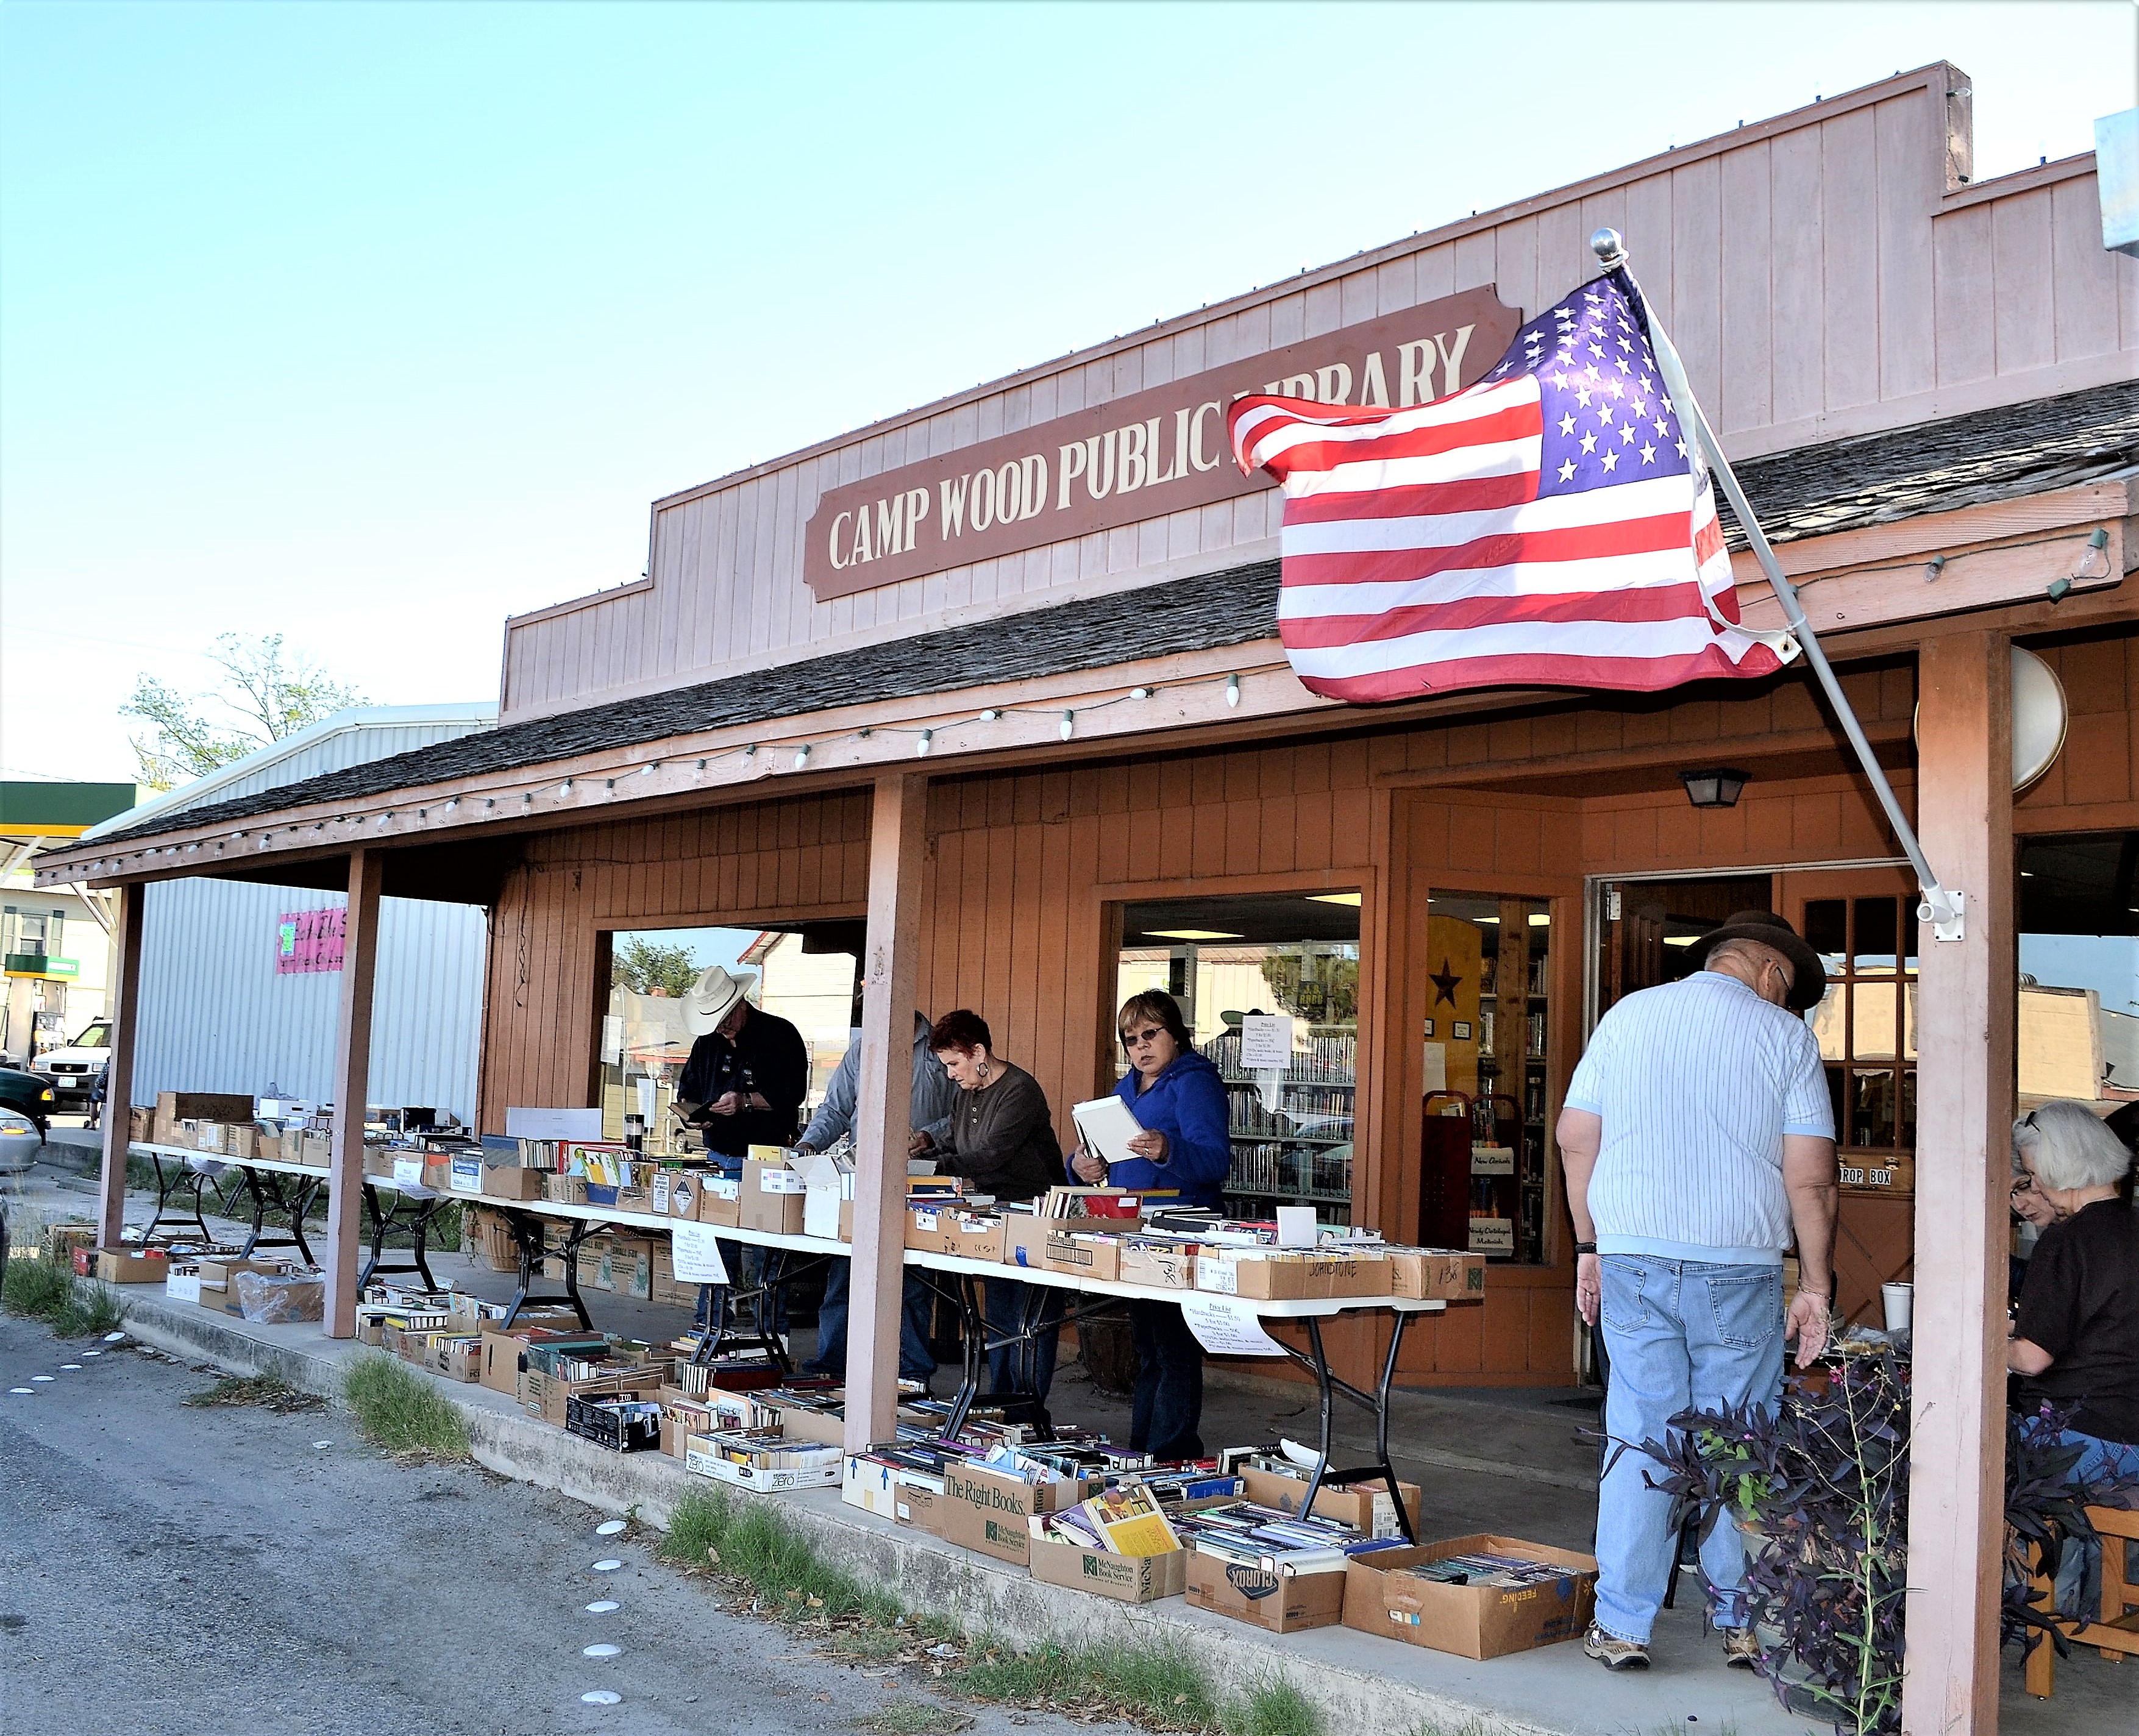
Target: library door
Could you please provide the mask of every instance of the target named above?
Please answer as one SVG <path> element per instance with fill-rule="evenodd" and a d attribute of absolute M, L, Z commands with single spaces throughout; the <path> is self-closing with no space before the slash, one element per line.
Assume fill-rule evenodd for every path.
<path fill-rule="evenodd" d="M 1780 877 L 1779 908 L 1822 957 L 1828 972 L 1826 996 L 1809 1016 L 1819 1043 L 1834 1110 L 1842 1191 L 1835 1256 L 1838 1309 L 1848 1319 L 1878 1323 L 1881 1284 L 1909 1279 L 1912 1274 L 1916 1140 L 1916 893 L 1906 869 L 1882 868 L 1785 872 Z"/>

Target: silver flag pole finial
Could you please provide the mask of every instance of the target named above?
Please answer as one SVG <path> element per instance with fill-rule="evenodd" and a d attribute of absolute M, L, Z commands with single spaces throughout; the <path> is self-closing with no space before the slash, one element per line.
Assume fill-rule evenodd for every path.
<path fill-rule="evenodd" d="M 1620 232 L 1610 227 L 1603 227 L 1593 232 L 1589 240 L 1590 247 L 1608 271 L 1623 264 L 1628 258 Z"/>

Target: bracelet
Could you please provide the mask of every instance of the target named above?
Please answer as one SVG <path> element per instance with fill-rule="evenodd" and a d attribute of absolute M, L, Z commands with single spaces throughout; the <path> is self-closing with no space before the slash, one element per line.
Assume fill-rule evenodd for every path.
<path fill-rule="evenodd" d="M 1574 1244 L 1574 1250 L 1578 1255 L 1593 1254 L 1598 1252 L 1598 1245 L 1594 1240 L 1578 1241 Z"/>

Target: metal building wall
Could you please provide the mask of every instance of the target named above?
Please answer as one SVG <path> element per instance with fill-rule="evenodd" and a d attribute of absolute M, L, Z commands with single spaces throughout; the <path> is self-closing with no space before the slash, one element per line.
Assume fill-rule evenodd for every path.
<path fill-rule="evenodd" d="M 340 973 L 276 974 L 277 924 L 284 912 L 342 906 L 341 894 L 200 878 L 152 884 L 148 890 L 133 1103 L 149 1103 L 160 1090 L 266 1093 L 270 1085 L 313 1102 L 330 1100 Z M 370 1094 L 374 1103 L 438 1106 L 473 1122 L 487 923 L 479 907 L 389 898 L 383 901 Z"/>
<path fill-rule="evenodd" d="M 222 801 L 297 782 L 321 774 L 386 757 L 460 736 L 491 726 L 488 721 L 472 718 L 395 726 L 367 725 L 353 729 L 338 731 L 247 775 L 237 776 L 216 788 L 211 800 Z"/>

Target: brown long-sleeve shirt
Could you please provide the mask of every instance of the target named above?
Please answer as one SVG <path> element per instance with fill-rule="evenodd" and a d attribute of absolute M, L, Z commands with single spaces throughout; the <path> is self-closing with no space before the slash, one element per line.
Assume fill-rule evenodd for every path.
<path fill-rule="evenodd" d="M 1030 1073 L 1013 1064 L 996 1061 L 1001 1075 L 981 1090 L 960 1091 L 945 1133 L 937 1138 L 933 1152 L 942 1172 L 968 1178 L 975 1190 L 1006 1200 L 1030 1200 L 1056 1183 L 1061 1177 L 1063 1158 L 1044 1092 Z"/>

